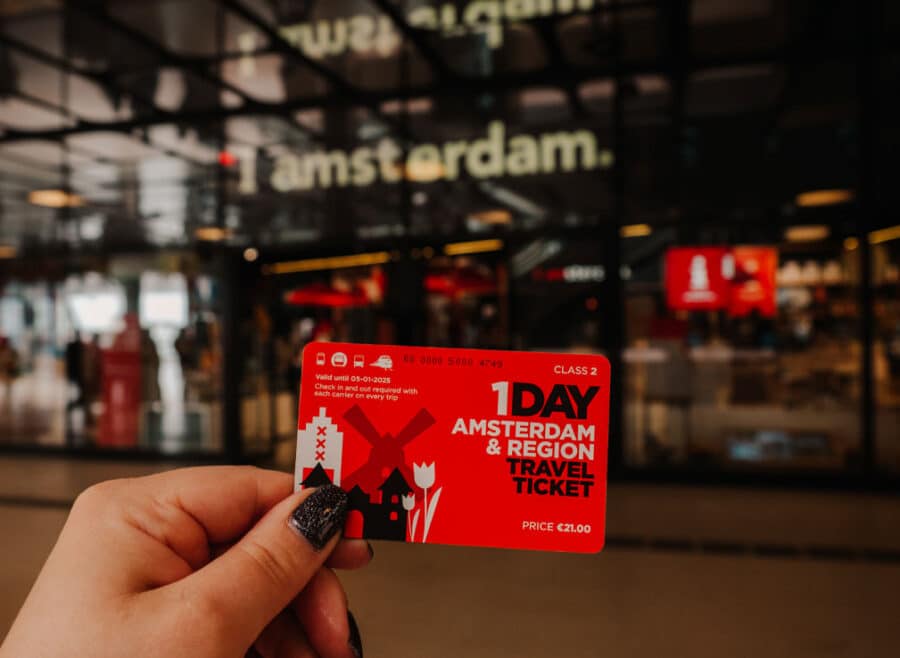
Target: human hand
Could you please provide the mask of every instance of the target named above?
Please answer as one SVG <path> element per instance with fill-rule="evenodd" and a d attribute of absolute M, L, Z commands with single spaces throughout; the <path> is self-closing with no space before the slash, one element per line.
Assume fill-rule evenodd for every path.
<path fill-rule="evenodd" d="M 292 478 L 288 474 L 245 467 L 211 467 L 179 470 L 137 479 L 109 481 L 90 488 L 77 498 L 60 537 L 0 650 L 0 658 L 243 658 L 256 652 L 264 658 L 361 658 L 362 650 L 356 625 L 348 611 L 345 593 L 332 568 L 356 568 L 368 563 L 372 552 L 366 541 L 339 540 L 347 509 L 347 497 L 337 486 L 292 493 Z"/>

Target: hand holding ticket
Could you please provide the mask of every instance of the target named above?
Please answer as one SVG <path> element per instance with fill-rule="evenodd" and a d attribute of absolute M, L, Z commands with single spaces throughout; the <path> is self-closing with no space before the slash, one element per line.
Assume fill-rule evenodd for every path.
<path fill-rule="evenodd" d="M 312 343 L 304 352 L 300 399 L 295 484 L 297 488 L 337 484 L 349 493 L 351 510 L 345 530 L 345 536 L 427 543 L 593 553 L 601 550 L 604 540 L 610 369 L 603 356 L 324 343 Z"/>

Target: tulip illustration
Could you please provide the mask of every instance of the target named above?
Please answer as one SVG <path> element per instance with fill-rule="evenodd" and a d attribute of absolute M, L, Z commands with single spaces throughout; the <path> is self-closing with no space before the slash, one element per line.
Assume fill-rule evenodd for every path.
<path fill-rule="evenodd" d="M 414 515 L 411 513 L 415 506 L 415 497 L 413 493 L 401 497 L 402 505 L 407 512 L 407 525 L 409 529 L 409 537 L 410 541 L 414 541 L 416 529 L 420 512 L 417 510 Z"/>
<path fill-rule="evenodd" d="M 428 499 L 428 489 L 434 485 L 435 479 L 435 462 L 429 464 L 413 464 L 414 478 L 416 485 L 423 490 L 423 505 L 425 512 L 425 519 L 422 539 L 422 543 L 426 542 L 428 534 L 440 496 L 442 488 L 440 488 L 436 491 L 430 505 Z M 418 513 L 413 520 L 413 526 L 417 525 Z"/>
<path fill-rule="evenodd" d="M 414 463 L 413 465 L 415 485 L 425 490 L 433 486 L 435 479 L 435 463 L 433 462 L 429 465 L 424 463 L 420 465 Z"/>

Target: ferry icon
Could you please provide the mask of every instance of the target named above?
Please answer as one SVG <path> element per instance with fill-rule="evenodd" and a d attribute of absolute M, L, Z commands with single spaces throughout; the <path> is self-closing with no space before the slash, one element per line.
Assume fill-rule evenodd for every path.
<path fill-rule="evenodd" d="M 393 366 L 392 358 L 387 355 L 381 355 L 373 362 L 370 365 L 374 367 L 378 367 L 387 370 L 391 370 Z"/>

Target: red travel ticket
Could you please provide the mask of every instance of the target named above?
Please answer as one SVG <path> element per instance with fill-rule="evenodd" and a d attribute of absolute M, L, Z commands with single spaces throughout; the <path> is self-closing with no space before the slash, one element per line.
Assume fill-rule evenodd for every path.
<path fill-rule="evenodd" d="M 590 553 L 600 552 L 604 544 L 610 367 L 603 356 L 327 343 L 311 343 L 303 353 L 295 476 L 297 489 L 334 483 L 348 491 L 351 507 L 344 536 L 426 543 Z"/>

